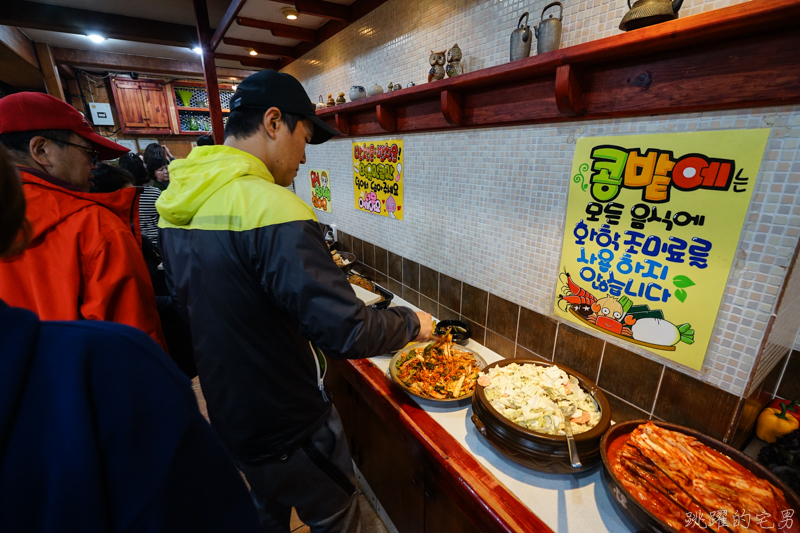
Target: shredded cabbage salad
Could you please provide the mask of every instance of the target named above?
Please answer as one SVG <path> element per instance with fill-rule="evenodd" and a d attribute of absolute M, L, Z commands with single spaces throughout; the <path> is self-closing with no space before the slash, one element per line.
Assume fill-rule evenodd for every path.
<path fill-rule="evenodd" d="M 599 423 L 601 416 L 599 407 L 592 396 L 581 389 L 577 379 L 555 366 L 544 366 L 528 363 L 521 365 L 514 363 L 508 365 L 492 367 L 487 373 L 481 373 L 478 383 L 485 387 L 484 394 L 495 410 L 511 421 L 529 430 L 554 435 L 565 435 L 563 414 L 559 407 L 569 408 L 570 403 L 576 404 L 576 410 L 570 417 L 573 433 L 580 433 L 588 431 Z"/>

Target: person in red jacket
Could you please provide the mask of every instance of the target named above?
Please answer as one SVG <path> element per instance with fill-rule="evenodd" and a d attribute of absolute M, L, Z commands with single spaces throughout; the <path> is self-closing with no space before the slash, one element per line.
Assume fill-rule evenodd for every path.
<path fill-rule="evenodd" d="M 125 153 L 127 149 L 97 134 L 75 108 L 51 96 L 39 93 L 23 92 L 0 98 L 0 143 L 12 154 L 22 179 L 28 210 L 30 245 L 22 255 L 0 261 L 0 298 L 10 305 L 34 311 L 42 320 L 73 320 L 84 319 L 116 322 L 136 327 L 149 335 L 166 350 L 152 285 L 142 256 L 138 212 L 138 188 L 128 188 L 112 193 L 90 193 L 92 171 L 99 159 L 114 159 Z"/>

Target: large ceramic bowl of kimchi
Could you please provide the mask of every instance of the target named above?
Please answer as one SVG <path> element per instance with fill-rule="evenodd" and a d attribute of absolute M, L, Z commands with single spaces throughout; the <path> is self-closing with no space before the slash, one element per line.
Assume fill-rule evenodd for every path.
<path fill-rule="evenodd" d="M 596 468 L 600 463 L 600 439 L 609 428 L 611 420 L 611 410 L 608 401 L 600 389 L 586 377 L 566 367 L 549 362 L 529 359 L 505 359 L 489 365 L 484 371 L 485 376 L 480 378 L 472 402 L 472 420 L 481 436 L 493 447 L 508 458 L 527 467 L 538 471 L 561 474 L 572 474 Z M 539 383 L 529 385 L 546 389 L 546 394 L 531 394 L 531 398 L 516 404 L 508 403 L 516 394 L 512 392 L 496 391 L 494 382 L 485 379 L 501 370 L 523 369 L 530 373 L 534 369 L 542 375 Z M 571 466 L 562 413 L 551 404 L 559 406 L 567 402 L 575 403 L 578 410 L 573 415 L 576 423 L 572 425 L 575 441 L 582 466 L 576 469 Z M 580 429 L 577 423 L 585 416 L 590 416 L 590 422 Z M 491 372 L 496 366 L 499 371 Z M 588 413 L 577 413 L 584 410 Z"/>
<path fill-rule="evenodd" d="M 396 353 L 390 362 L 389 370 L 393 381 L 410 394 L 425 400 L 437 402 L 455 402 L 471 398 L 475 390 L 478 373 L 487 366 L 486 362 L 477 352 L 452 342 L 440 344 L 432 341 L 427 343 L 416 343 L 406 347 Z"/>
<path fill-rule="evenodd" d="M 605 482 L 619 508 L 645 531 L 660 533 L 729 532 L 800 533 L 800 499 L 771 472 L 743 453 L 717 440 L 689 428 L 659 421 L 635 420 L 614 425 L 602 438 L 601 449 Z"/>

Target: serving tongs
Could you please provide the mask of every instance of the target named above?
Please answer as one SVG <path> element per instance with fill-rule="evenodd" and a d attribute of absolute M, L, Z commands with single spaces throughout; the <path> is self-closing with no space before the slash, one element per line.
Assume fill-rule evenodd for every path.
<path fill-rule="evenodd" d="M 689 518 L 702 529 L 706 529 L 710 525 L 701 523 L 695 517 L 693 512 L 681 503 L 672 495 L 651 480 L 646 473 L 652 471 L 653 467 L 660 472 L 685 494 L 690 498 L 692 502 L 708 516 L 718 526 L 728 533 L 736 533 L 725 524 L 715 521 L 713 516 L 707 508 L 703 505 L 689 492 L 678 483 L 662 468 L 654 461 L 637 450 L 640 456 L 648 462 L 646 463 L 641 463 L 629 458 L 625 458 L 625 466 L 628 471 L 638 479 L 644 482 L 682 510 L 686 515 Z"/>

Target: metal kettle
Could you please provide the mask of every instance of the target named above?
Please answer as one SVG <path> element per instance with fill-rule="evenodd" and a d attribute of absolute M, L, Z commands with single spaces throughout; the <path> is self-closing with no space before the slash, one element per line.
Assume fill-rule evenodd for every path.
<path fill-rule="evenodd" d="M 621 30 L 626 31 L 633 30 L 671 20 L 678 18 L 678 12 L 681 7 L 683 0 L 637 0 L 631 8 L 630 0 L 627 0 L 630 11 L 623 18 L 619 26 Z"/>
<path fill-rule="evenodd" d="M 526 12 L 519 18 L 518 27 L 512 32 L 510 42 L 510 61 L 515 61 L 519 59 L 529 57 L 531 48 L 532 34 L 530 27 L 528 25 L 528 12 Z M 522 26 L 523 17 L 525 20 L 525 27 Z"/>
<path fill-rule="evenodd" d="M 561 44 L 562 23 L 563 15 L 563 5 L 557 1 L 549 4 L 542 10 L 542 18 L 538 26 L 533 27 L 537 40 L 537 54 L 541 54 L 559 49 Z M 548 9 L 555 6 L 559 6 L 560 10 L 558 18 L 553 18 L 552 12 L 546 20 L 543 15 Z"/>

